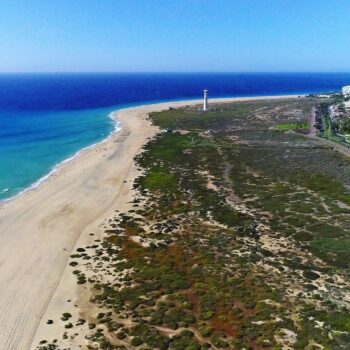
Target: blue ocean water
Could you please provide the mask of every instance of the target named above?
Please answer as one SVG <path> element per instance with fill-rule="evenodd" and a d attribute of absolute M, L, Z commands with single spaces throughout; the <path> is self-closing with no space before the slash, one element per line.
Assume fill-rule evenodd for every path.
<path fill-rule="evenodd" d="M 350 83 L 350 74 L 322 73 L 294 74 L 278 73 L 193 73 L 189 74 L 171 73 L 118 74 L 0 74 L 0 200 L 11 197 L 24 190 L 46 175 L 59 163 L 72 156 L 81 149 L 104 139 L 115 127 L 109 116 L 110 112 L 118 108 L 136 104 L 167 100 L 191 99 L 201 97 L 203 88 L 209 89 L 210 97 L 298 94 L 315 92 L 338 91 L 342 86 Z"/>

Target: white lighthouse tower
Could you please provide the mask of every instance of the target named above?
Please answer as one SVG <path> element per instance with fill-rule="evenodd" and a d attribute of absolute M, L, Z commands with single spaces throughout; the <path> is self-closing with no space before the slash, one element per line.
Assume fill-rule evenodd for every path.
<path fill-rule="evenodd" d="M 208 90 L 203 90 L 204 94 L 203 106 L 203 110 L 206 111 L 208 107 Z"/>

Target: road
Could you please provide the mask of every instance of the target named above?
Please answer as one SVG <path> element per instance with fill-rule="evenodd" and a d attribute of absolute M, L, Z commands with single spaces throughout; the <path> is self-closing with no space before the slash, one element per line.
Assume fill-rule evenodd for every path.
<path fill-rule="evenodd" d="M 316 108 L 317 107 L 313 106 L 310 115 L 310 130 L 309 135 L 313 137 L 316 137 L 317 133 L 316 124 Z"/>
<path fill-rule="evenodd" d="M 308 135 L 304 135 L 306 136 L 313 139 L 322 144 L 326 145 L 343 154 L 347 156 L 350 156 L 350 150 L 347 146 L 343 145 L 337 143 L 324 138 L 318 137 L 317 134 L 317 130 L 315 126 L 316 122 L 316 107 L 314 106 L 311 111 L 310 116 L 310 131 Z"/>

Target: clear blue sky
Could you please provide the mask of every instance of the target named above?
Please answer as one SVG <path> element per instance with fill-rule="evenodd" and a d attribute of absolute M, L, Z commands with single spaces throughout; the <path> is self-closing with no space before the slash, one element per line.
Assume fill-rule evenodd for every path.
<path fill-rule="evenodd" d="M 149 0 L 0 0 L 0 72 L 67 71 L 260 71 L 350 71 L 350 0 Z"/>

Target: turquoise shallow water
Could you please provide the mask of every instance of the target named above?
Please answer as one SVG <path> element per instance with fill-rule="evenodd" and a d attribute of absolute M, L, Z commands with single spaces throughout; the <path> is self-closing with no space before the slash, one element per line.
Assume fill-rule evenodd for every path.
<path fill-rule="evenodd" d="M 115 124 L 109 115 L 113 109 L 112 107 L 96 109 L 71 111 L 29 112 L 0 112 L 1 121 L 0 138 L 0 199 L 5 199 L 13 196 L 39 181 L 42 177 L 46 175 L 59 163 L 74 155 L 79 150 L 104 139 L 114 130 Z"/>

